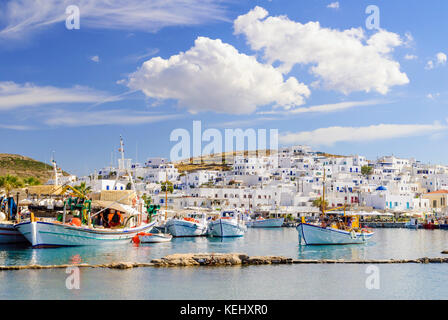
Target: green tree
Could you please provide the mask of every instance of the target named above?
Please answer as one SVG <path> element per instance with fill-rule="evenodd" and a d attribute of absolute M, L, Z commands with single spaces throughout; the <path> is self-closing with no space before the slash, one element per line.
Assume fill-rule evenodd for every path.
<path fill-rule="evenodd" d="M 168 185 L 168 192 L 173 193 L 174 189 L 173 187 L 173 183 L 169 181 L 167 182 L 162 182 L 161 185 L 161 191 L 164 192 L 166 191 L 166 185 Z"/>
<path fill-rule="evenodd" d="M 314 200 L 313 200 L 312 204 L 315 208 L 316 207 L 320 208 L 321 211 L 323 211 L 323 204 L 326 209 L 328 206 L 328 201 L 324 201 L 323 202 L 322 197 L 320 197 L 318 198 Z"/>
<path fill-rule="evenodd" d="M 366 165 L 361 167 L 361 174 L 365 176 L 369 176 L 373 172 L 373 168 L 370 166 L 369 166 Z"/>
<path fill-rule="evenodd" d="M 77 186 L 74 186 L 75 189 L 81 193 L 82 193 L 86 198 L 89 192 L 90 194 L 91 188 L 92 187 L 87 187 L 85 182 L 81 182 L 81 184 Z"/>
<path fill-rule="evenodd" d="M 8 175 L 0 177 L 0 188 L 3 188 L 8 196 L 12 190 L 16 188 L 20 188 L 24 186 L 23 182 L 19 177 L 11 175 L 8 174 Z"/>
<path fill-rule="evenodd" d="M 151 196 L 146 195 L 148 194 L 143 194 L 142 198 L 146 205 L 150 205 L 152 201 Z"/>
<path fill-rule="evenodd" d="M 31 177 L 23 179 L 23 184 L 24 182 L 25 186 L 32 186 L 41 185 L 41 181 L 37 178 L 34 177 Z"/>

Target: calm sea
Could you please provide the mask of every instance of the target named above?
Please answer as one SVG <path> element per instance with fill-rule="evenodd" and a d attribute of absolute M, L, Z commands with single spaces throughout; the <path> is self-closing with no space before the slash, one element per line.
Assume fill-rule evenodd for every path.
<path fill-rule="evenodd" d="M 377 265 L 375 271 L 378 277 L 379 288 L 367 289 L 366 282 L 371 274 L 367 265 L 295 265 L 197 268 L 139 268 L 127 270 L 92 269 L 80 269 L 80 289 L 66 289 L 66 280 L 68 276 L 65 269 L 8 271 L 0 271 L 0 299 L 198 299 L 410 299 L 448 299 L 448 265 L 442 264 L 419 265 L 415 264 L 400 265 Z M 282 255 L 293 258 L 314 259 L 318 258 L 345 259 L 375 259 L 437 257 L 441 256 L 441 251 L 448 249 L 448 231 L 438 230 L 378 229 L 372 241 L 368 245 L 324 246 L 311 247 L 298 245 L 297 231 L 293 228 L 275 229 L 250 229 L 243 238 L 228 239 L 204 238 L 189 238 L 173 239 L 172 243 L 94 247 L 80 247 L 45 249 L 32 249 L 26 246 L 0 246 L 0 265 L 89 263 L 93 264 L 123 261 L 145 262 L 173 253 L 208 252 L 239 252 L 251 255 Z"/>

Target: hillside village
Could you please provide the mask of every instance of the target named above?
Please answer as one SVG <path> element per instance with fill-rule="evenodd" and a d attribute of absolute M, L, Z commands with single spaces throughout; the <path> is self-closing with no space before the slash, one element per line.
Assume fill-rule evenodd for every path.
<path fill-rule="evenodd" d="M 127 167 L 131 173 L 136 190 L 141 194 L 151 197 L 152 202 L 176 211 L 187 207 L 218 208 L 236 208 L 265 215 L 290 215 L 295 218 L 299 216 L 315 216 L 319 214 L 319 208 L 314 203 L 322 197 L 323 178 L 325 171 L 325 196 L 328 208 L 349 205 L 351 210 L 358 210 L 400 213 L 436 213 L 442 215 L 446 213 L 448 193 L 448 166 L 424 164 L 414 159 L 403 159 L 392 156 L 385 156 L 371 162 L 363 156 L 335 156 L 314 151 L 308 146 L 300 145 L 281 149 L 266 156 L 240 155 L 233 156 L 233 162 L 213 169 L 199 165 L 199 169 L 195 170 L 193 163 L 188 170 L 179 170 L 181 163 L 170 163 L 164 158 L 150 158 L 144 163 L 131 164 L 131 159 L 119 160 L 119 167 L 108 166 L 87 177 L 68 176 L 59 178 L 59 183 L 68 183 L 74 185 L 84 182 L 94 191 L 109 190 L 124 190 L 132 188 L 127 175 L 116 175 Z M 167 180 L 169 193 L 164 191 Z M 51 178 L 46 184 L 54 184 Z"/>

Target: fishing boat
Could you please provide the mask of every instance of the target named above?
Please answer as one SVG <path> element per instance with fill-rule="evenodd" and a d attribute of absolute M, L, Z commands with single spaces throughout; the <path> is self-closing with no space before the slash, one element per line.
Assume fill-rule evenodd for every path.
<path fill-rule="evenodd" d="M 169 234 L 159 233 L 139 233 L 133 237 L 132 241 L 137 244 L 140 243 L 160 243 L 169 242 L 171 241 L 173 237 Z"/>
<path fill-rule="evenodd" d="M 31 244 L 33 248 L 57 247 L 64 246 L 90 246 L 112 244 L 121 244 L 130 243 L 131 239 L 137 234 L 151 229 L 155 224 L 155 222 L 132 228 L 120 228 L 112 229 L 90 227 L 86 225 L 78 225 L 71 223 L 65 224 L 58 221 L 29 221 L 15 225 L 20 232 Z"/>
<path fill-rule="evenodd" d="M 209 223 L 209 235 L 213 237 L 239 237 L 243 236 L 247 229 L 246 225 L 244 223 L 239 217 L 239 213 L 236 211 L 222 211 L 219 218 Z"/>
<path fill-rule="evenodd" d="M 175 218 L 171 219 L 166 222 L 165 226 L 167 230 L 172 236 L 177 237 L 188 237 L 203 236 L 207 235 L 208 225 L 205 213 L 188 213 L 186 217 L 182 218 Z"/>
<path fill-rule="evenodd" d="M 275 228 L 282 227 L 282 226 L 284 222 L 284 218 L 267 218 L 267 219 L 260 217 L 257 218 L 246 222 L 247 227 L 258 228 Z"/>
<path fill-rule="evenodd" d="M 406 222 L 405 224 L 405 228 L 409 229 L 413 229 L 417 230 L 419 227 L 418 219 L 412 218 L 411 219 L 411 220 Z"/>
<path fill-rule="evenodd" d="M 22 243 L 27 241 L 23 236 L 15 227 L 14 223 L 5 221 L 0 223 L 0 244 L 5 244 Z"/>
<path fill-rule="evenodd" d="M 323 187 L 322 200 L 320 205 L 322 214 L 320 224 L 316 224 L 306 223 L 304 217 L 302 217 L 302 221 L 297 227 L 299 242 L 299 244 L 305 243 L 305 245 L 337 245 L 360 244 L 366 243 L 375 234 L 370 229 L 364 228 L 360 228 L 359 216 L 353 213 L 349 215 L 346 211 L 346 206 L 334 208 L 326 210 L 325 193 L 325 168 L 324 170 Z M 343 209 L 343 213 L 336 213 L 335 211 Z M 329 218 L 327 212 L 333 211 Z"/>
<path fill-rule="evenodd" d="M 13 197 L 8 197 L 4 196 L 0 198 L 0 209 L 1 207 L 0 216 L 0 244 L 7 244 L 22 243 L 27 241 L 19 231 L 15 227 L 15 222 L 18 215 L 18 208 L 15 202 Z"/>
<path fill-rule="evenodd" d="M 366 243 L 375 233 L 367 229 L 360 229 L 359 231 L 355 229 L 348 230 L 340 229 L 333 227 L 324 227 L 317 225 L 305 223 L 300 223 L 297 229 L 299 233 L 299 243 L 302 243 L 302 241 L 307 245 L 336 245 L 359 244 Z"/>

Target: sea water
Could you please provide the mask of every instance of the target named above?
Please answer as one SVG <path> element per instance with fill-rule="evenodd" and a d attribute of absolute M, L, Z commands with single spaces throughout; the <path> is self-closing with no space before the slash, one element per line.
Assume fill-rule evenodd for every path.
<path fill-rule="evenodd" d="M 68 289 L 66 285 L 67 274 L 65 269 L 5 271 L 0 272 L 0 299 L 194 299 L 407 299 L 448 299 L 448 289 L 444 284 L 448 279 L 448 264 L 405 264 L 375 265 L 379 286 L 372 288 L 368 286 L 369 265 L 311 265 L 289 265 L 183 268 L 138 268 L 126 270 L 80 268 L 80 289 Z M 331 246 L 299 246 L 297 232 L 293 227 L 273 229 L 251 229 L 241 238 L 175 238 L 169 243 L 91 247 L 32 249 L 25 245 L 16 246 L 12 245 L 0 247 L 0 265 L 57 264 L 71 264 L 84 263 L 95 264 L 117 262 L 145 262 L 174 253 L 185 253 L 238 252 L 250 255 L 281 255 L 297 259 L 402 259 L 441 256 L 441 251 L 448 249 L 448 231 L 439 230 L 377 229 L 370 243 L 363 245 Z"/>

